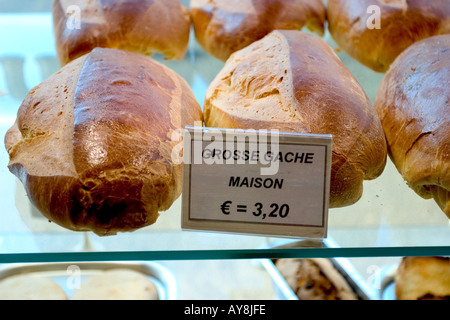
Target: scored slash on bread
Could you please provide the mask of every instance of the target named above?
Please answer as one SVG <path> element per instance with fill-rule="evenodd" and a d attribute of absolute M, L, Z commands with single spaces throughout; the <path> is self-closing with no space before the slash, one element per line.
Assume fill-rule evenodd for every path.
<path fill-rule="evenodd" d="M 71 62 L 29 92 L 19 109 L 16 122 L 5 136 L 5 145 L 10 157 L 9 168 L 22 182 L 30 200 L 48 219 L 68 229 L 79 231 L 92 231 L 100 235 L 106 235 L 135 230 L 154 223 L 159 215 L 159 211 L 166 211 L 180 195 L 182 186 L 182 164 L 172 162 L 171 150 L 180 142 L 171 140 L 173 132 L 202 120 L 201 108 L 187 83 L 171 69 L 141 54 L 115 49 L 96 48 L 90 53 Z"/>
<path fill-rule="evenodd" d="M 372 104 L 364 91 L 350 72 L 342 63 L 327 43 L 318 37 L 300 31 L 286 30 L 277 30 L 232 55 L 207 90 L 204 106 L 204 117 L 206 126 L 243 129 L 276 129 L 282 132 L 292 132 L 322 134 L 331 134 L 333 138 L 330 201 L 330 207 L 343 207 L 353 204 L 360 199 L 363 189 L 363 181 L 377 178 L 383 171 L 386 163 L 387 149 L 384 135 L 380 121 Z"/>

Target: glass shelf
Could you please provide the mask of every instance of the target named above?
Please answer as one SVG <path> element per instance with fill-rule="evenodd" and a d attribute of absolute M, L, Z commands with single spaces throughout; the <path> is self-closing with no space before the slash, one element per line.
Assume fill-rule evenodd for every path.
<path fill-rule="evenodd" d="M 92 234 L 68 231 L 44 219 L 30 203 L 21 184 L 7 169 L 8 156 L 3 146 L 0 150 L 0 263 L 26 262 L 136 260 L 243 259 L 281 257 L 350 257 L 450 255 L 450 221 L 433 201 L 420 198 L 408 187 L 389 160 L 383 175 L 376 180 L 364 182 L 364 195 L 359 202 L 352 206 L 330 210 L 328 225 L 329 238 L 322 242 L 306 242 L 301 239 L 283 239 L 270 237 L 181 230 L 181 198 L 152 225 L 135 232 L 102 238 Z M 58 69 L 54 46 L 50 12 L 30 12 L 0 13 L 0 33 L 2 37 L 2 45 L 0 49 L 0 91 L 7 93 L 0 96 L 0 136 L 4 137 L 6 132 L 15 120 L 20 103 L 28 91 Z M 206 54 L 191 37 L 190 50 L 183 61 L 165 61 L 159 56 L 153 57 L 177 72 L 188 82 L 201 105 L 208 85 L 224 64 Z M 335 51 L 365 89 L 369 97 L 374 101 L 378 86 L 383 76 L 362 66 L 343 52 Z M 282 249 L 272 245 L 281 241 L 286 241 L 292 245 Z M 338 48 L 327 33 L 324 38 L 333 48 Z M 51 8 L 51 1 L 43 1 L 45 8 Z"/>

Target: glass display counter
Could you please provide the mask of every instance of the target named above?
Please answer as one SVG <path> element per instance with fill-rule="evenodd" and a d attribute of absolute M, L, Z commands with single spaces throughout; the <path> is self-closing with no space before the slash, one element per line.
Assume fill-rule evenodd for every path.
<path fill-rule="evenodd" d="M 0 263 L 29 262 L 119 260 L 184 260 L 207 259 L 240 259 L 286 257 L 349 257 L 450 255 L 450 227 L 449 220 L 433 200 L 423 200 L 407 186 L 389 159 L 384 172 L 378 179 L 364 182 L 364 194 L 356 204 L 344 208 L 330 209 L 328 221 L 328 238 L 323 241 L 314 241 L 299 239 L 290 239 L 291 245 L 281 248 L 274 248 L 270 245 L 281 239 L 271 237 L 181 230 L 181 198 L 152 225 L 135 232 L 106 237 L 99 237 L 93 234 L 68 231 L 48 221 L 31 205 L 21 184 L 8 170 L 8 154 L 3 146 L 0 151 Z M 27 92 L 59 68 L 55 54 L 51 13 L 45 9 L 51 7 L 51 1 L 44 1 L 44 7 L 36 12 L 0 12 L 0 91 L 5 93 L 0 96 L 0 134 L 2 138 L 15 120 L 17 111 Z M 153 57 L 173 69 L 188 82 L 201 105 L 208 85 L 224 64 L 203 52 L 191 34 L 190 48 L 183 61 L 166 61 L 157 55 Z M 324 37 L 367 92 L 373 102 L 383 75 L 372 71 L 358 63 L 340 50 L 327 33 Z"/>

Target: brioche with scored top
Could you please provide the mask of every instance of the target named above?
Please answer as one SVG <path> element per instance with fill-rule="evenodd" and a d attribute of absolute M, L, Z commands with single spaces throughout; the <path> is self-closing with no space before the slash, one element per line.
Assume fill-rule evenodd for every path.
<path fill-rule="evenodd" d="M 446 0 L 329 0 L 327 13 L 330 33 L 339 46 L 357 60 L 368 67 L 378 72 L 386 72 L 396 57 L 413 43 L 431 36 L 450 33 L 450 1 Z"/>
<path fill-rule="evenodd" d="M 31 201 L 48 219 L 68 229 L 80 231 L 92 231 L 100 235 L 106 235 L 135 230 L 154 223 L 158 217 L 158 212 L 167 210 L 181 193 L 182 179 L 182 164 L 172 160 L 172 150 L 180 143 L 175 132 L 202 119 L 201 109 L 187 83 L 172 70 L 146 56 L 132 52 L 114 49 L 96 48 L 92 52 L 69 63 L 29 92 L 19 109 L 17 119 L 5 136 L 5 145 L 10 157 L 9 168 L 22 182 Z"/>
<path fill-rule="evenodd" d="M 326 42 L 315 36 L 299 31 L 278 30 L 271 33 L 262 39 L 233 54 L 207 90 L 204 106 L 204 117 L 206 126 L 210 127 L 246 129 L 276 129 L 282 132 L 333 134 L 330 201 L 330 207 L 344 207 L 354 203 L 360 199 L 363 189 L 363 180 L 375 179 L 383 172 L 387 156 L 386 144 L 381 124 L 371 102 L 359 84 Z"/>
<path fill-rule="evenodd" d="M 433 198 L 450 219 L 450 86 L 450 35 L 440 35 L 423 40 L 411 46 L 398 57 L 384 77 L 379 87 L 375 103 L 375 107 L 382 122 L 388 145 L 389 155 L 399 172 L 407 183 L 417 194 L 426 199 Z"/>
<path fill-rule="evenodd" d="M 322 36 L 324 32 L 324 24 L 326 19 L 325 8 L 322 0 L 199 0 L 191 0 L 190 8 L 196 37 L 205 50 L 213 56 L 223 61 L 227 60 L 232 53 L 245 47 L 255 41 L 260 39 L 272 31 L 278 29 L 292 29 L 301 30 L 304 26 Z"/>
<path fill-rule="evenodd" d="M 189 40 L 190 28 L 191 23 L 189 10 L 177 0 L 128 0 L 124 1 L 110 0 L 54 0 L 53 7 L 53 20 L 55 40 L 57 55 L 61 66 L 89 52 L 96 47 L 123 49 L 149 55 L 156 53 L 164 54 L 168 59 L 182 59 L 186 53 Z"/>

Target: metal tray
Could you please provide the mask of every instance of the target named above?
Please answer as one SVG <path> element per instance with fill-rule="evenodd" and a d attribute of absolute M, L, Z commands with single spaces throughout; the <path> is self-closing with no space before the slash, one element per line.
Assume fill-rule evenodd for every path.
<path fill-rule="evenodd" d="M 380 283 L 379 297 L 377 297 L 381 300 L 397 300 L 395 292 L 395 276 L 398 268 L 398 264 L 394 264 L 387 266 L 382 269 L 379 275 L 379 285 Z"/>
<path fill-rule="evenodd" d="M 367 285 L 366 281 L 353 267 L 349 260 L 342 258 L 330 258 L 330 260 L 334 266 L 346 280 L 357 296 L 362 300 L 378 300 L 376 292 Z M 262 264 L 271 277 L 274 284 L 275 292 L 280 300 L 300 300 L 280 273 L 274 264 L 275 260 L 269 259 L 263 259 Z M 292 242 L 282 240 L 281 242 L 277 242 L 273 244 L 272 248 L 278 248 L 287 247 L 291 248 L 298 247 L 304 247 L 312 244 L 304 241 Z M 326 240 L 318 245 L 332 248 L 335 244 L 330 240 Z M 312 243 L 313 247 L 318 244 Z"/>
<path fill-rule="evenodd" d="M 142 273 L 147 276 L 153 281 L 157 288 L 158 294 L 160 300 L 177 300 L 177 293 L 176 280 L 171 271 L 161 265 L 151 262 L 130 261 L 132 262 L 97 262 L 45 263 L 31 263 L 6 265 L 0 266 L 0 281 L 8 277 L 21 274 L 28 274 L 35 276 L 51 278 L 63 288 L 69 298 L 73 290 L 73 286 L 72 282 L 74 271 L 79 272 L 79 281 L 81 282 L 89 276 L 95 275 L 107 270 L 116 269 L 128 269 Z"/>

